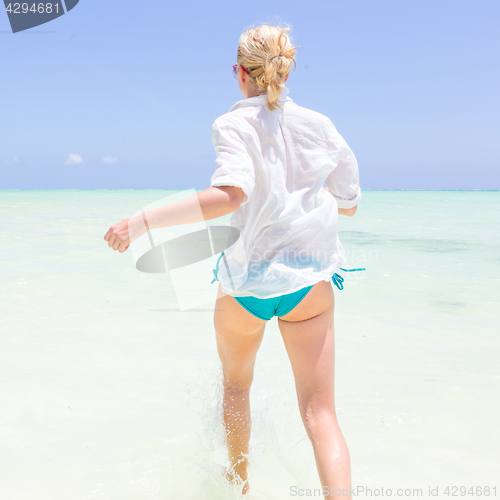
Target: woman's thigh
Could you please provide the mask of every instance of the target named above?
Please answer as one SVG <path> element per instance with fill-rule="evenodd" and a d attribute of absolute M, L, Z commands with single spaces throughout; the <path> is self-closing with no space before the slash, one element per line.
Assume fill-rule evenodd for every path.
<path fill-rule="evenodd" d="M 307 419 L 327 410 L 330 415 L 335 413 L 334 394 L 334 357 L 335 353 L 334 338 L 334 295 L 331 283 L 323 281 L 316 284 L 299 304 L 290 313 L 278 319 L 278 323 L 285 347 L 290 360 L 295 379 L 300 411 L 303 419 Z"/>
<path fill-rule="evenodd" d="M 253 378 L 254 366 L 257 353 L 262 341 L 267 321 L 257 318 L 240 305 L 234 297 L 222 293 L 219 284 L 218 298 L 216 302 L 214 314 L 214 326 L 216 334 L 217 348 L 222 365 L 225 385 L 241 389 L 250 389 Z"/>

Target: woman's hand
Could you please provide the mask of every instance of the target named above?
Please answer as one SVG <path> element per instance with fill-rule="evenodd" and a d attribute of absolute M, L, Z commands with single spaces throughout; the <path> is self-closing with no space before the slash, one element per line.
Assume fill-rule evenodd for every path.
<path fill-rule="evenodd" d="M 131 242 L 136 240 L 142 235 L 146 233 L 145 223 L 137 218 L 132 218 L 130 219 L 124 219 L 110 228 L 104 237 L 104 239 L 113 250 L 117 250 L 121 253 L 125 252 L 129 247 Z"/>
<path fill-rule="evenodd" d="M 357 209 L 357 205 L 353 207 L 352 208 L 346 209 L 339 208 L 338 211 L 339 214 L 346 215 L 351 217 L 355 214 Z"/>

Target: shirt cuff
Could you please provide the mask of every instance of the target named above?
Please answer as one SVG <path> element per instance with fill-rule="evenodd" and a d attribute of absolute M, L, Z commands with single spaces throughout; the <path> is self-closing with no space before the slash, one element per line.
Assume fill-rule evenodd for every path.
<path fill-rule="evenodd" d="M 343 199 L 333 195 L 337 202 L 339 208 L 345 209 L 349 209 L 354 207 L 359 204 L 362 198 L 361 196 L 361 192 L 359 192 L 354 198 L 350 199 Z"/>

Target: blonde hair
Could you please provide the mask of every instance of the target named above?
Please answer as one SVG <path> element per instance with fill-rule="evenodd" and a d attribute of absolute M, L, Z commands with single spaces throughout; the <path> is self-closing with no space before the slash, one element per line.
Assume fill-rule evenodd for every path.
<path fill-rule="evenodd" d="M 256 28 L 250 28 L 240 36 L 237 54 L 237 63 L 245 68 L 260 94 L 267 94 L 267 107 L 271 111 L 282 107 L 277 103 L 283 90 L 289 91 L 285 86 L 285 77 L 290 72 L 292 61 L 297 68 L 294 56 L 296 47 L 292 47 L 292 42 L 286 32 L 290 31 L 290 27 L 284 27 L 263 25 Z"/>

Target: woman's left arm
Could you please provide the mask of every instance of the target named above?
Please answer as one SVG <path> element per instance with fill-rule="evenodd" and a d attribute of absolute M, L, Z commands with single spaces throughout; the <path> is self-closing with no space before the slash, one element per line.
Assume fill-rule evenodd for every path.
<path fill-rule="evenodd" d="M 354 213 L 355 215 L 357 209 L 357 205 L 353 207 L 348 209 L 340 208 L 338 208 L 338 213 L 341 215 L 354 216 Z M 328 187 L 323 187 L 323 190 L 330 193 L 331 194 Z"/>
<path fill-rule="evenodd" d="M 221 186 L 217 187 L 211 187 L 186 199 L 148 211 L 136 217 L 129 219 L 125 219 L 111 227 L 104 237 L 110 247 L 122 253 L 128 249 L 130 243 L 146 233 L 148 229 L 152 229 L 200 222 L 200 208 L 203 220 L 209 220 L 226 215 L 233 212 L 239 208 L 243 199 L 243 189 L 232 186 Z"/>

